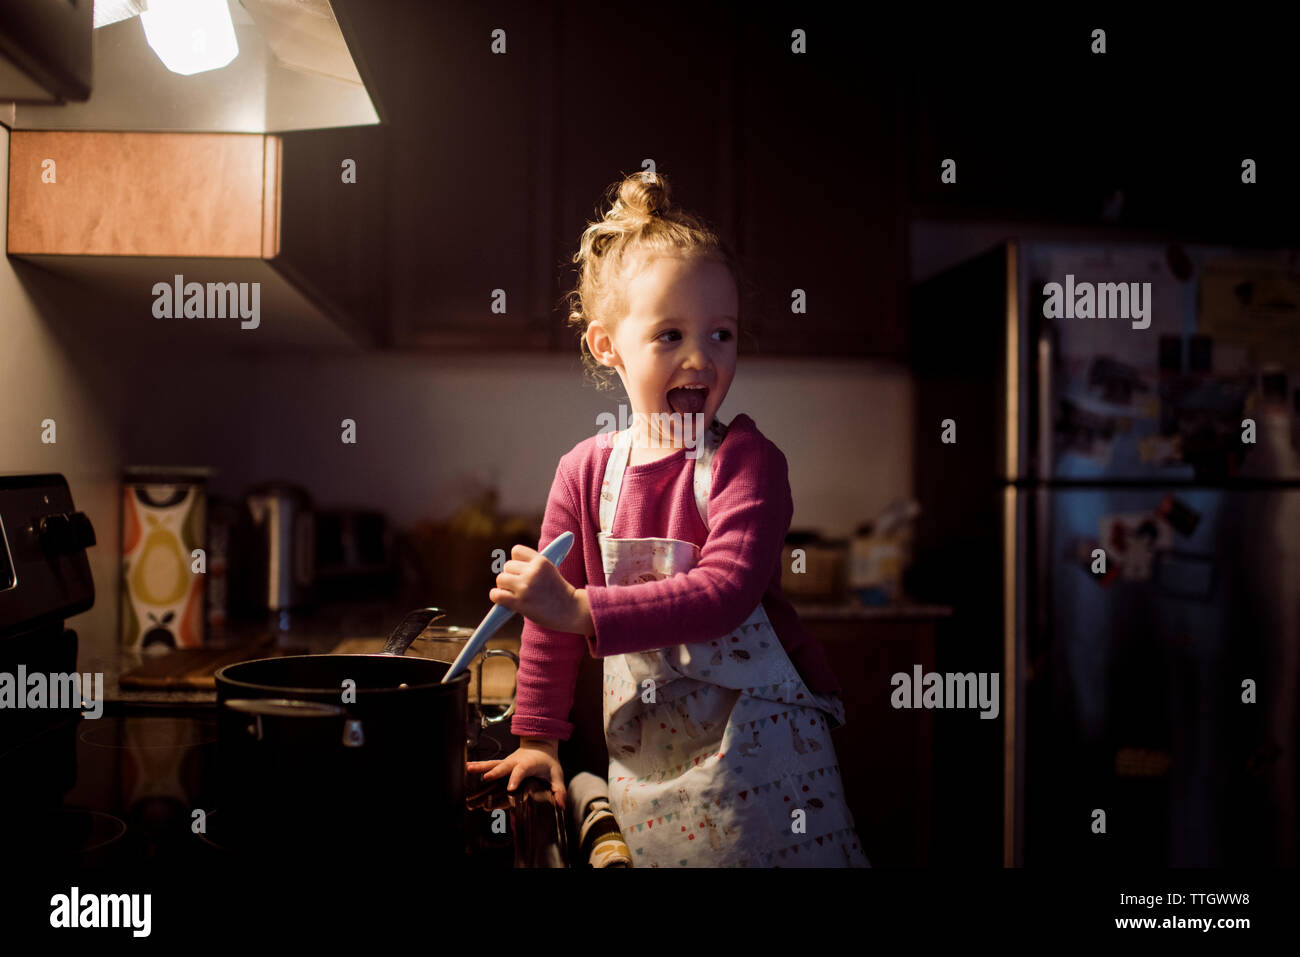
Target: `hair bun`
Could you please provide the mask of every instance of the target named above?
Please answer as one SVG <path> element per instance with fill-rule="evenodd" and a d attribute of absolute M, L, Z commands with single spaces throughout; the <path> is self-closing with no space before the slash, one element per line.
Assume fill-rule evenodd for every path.
<path fill-rule="evenodd" d="M 658 173 L 648 171 L 630 175 L 625 178 L 619 189 L 618 202 L 625 208 L 641 218 L 648 219 L 652 217 L 665 215 L 670 207 L 669 199 L 670 193 L 667 179 Z"/>

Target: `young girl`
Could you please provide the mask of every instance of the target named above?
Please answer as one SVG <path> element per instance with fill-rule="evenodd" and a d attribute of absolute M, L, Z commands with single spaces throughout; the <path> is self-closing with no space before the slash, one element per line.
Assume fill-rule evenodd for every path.
<path fill-rule="evenodd" d="M 576 542 L 558 569 L 528 546 L 516 545 L 488 597 L 525 616 L 513 732 L 521 747 L 503 760 L 468 764 L 489 780 L 508 775 L 511 790 L 532 774 L 548 779 L 562 805 L 566 794 L 557 745 L 573 732 L 569 717 L 580 659 L 587 651 L 604 661 L 604 718 L 611 806 L 637 866 L 869 866 L 847 808 L 829 729 L 845 721 L 839 688 L 819 645 L 806 634 L 780 589 L 782 545 L 793 513 L 785 457 L 742 413 L 725 426 L 715 418 L 734 377 L 738 323 L 737 265 L 727 246 L 697 218 L 669 206 L 669 186 L 661 174 L 638 172 L 611 187 L 612 208 L 581 237 L 579 286 L 569 295 L 590 369 L 617 371 L 633 409 L 631 428 L 584 439 L 560 460 L 544 516 L 541 544 L 571 530 Z"/>

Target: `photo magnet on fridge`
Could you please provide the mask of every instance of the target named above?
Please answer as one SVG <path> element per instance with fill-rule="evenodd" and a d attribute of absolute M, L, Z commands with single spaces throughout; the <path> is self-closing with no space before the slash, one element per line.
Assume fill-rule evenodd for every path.
<path fill-rule="evenodd" d="M 1100 522 L 1100 534 L 1102 545 L 1112 562 L 1120 567 L 1122 578 L 1129 581 L 1145 581 L 1151 579 L 1155 554 L 1172 546 L 1172 532 L 1170 526 L 1155 513 L 1134 513 L 1136 514 L 1103 516 Z"/>

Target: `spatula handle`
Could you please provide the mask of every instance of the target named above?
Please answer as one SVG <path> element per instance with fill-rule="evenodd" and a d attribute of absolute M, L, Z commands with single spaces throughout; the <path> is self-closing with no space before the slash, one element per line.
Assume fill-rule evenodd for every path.
<path fill-rule="evenodd" d="M 442 679 L 442 683 L 448 683 L 468 668 L 469 664 L 500 627 L 514 615 L 514 611 L 495 603 L 477 628 Z M 573 532 L 565 531 L 549 544 L 540 554 L 557 567 L 564 559 L 570 550 L 574 540 Z"/>

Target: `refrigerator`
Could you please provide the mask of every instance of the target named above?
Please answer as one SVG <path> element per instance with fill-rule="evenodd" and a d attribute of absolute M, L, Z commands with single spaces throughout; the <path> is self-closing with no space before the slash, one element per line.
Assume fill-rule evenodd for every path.
<path fill-rule="evenodd" d="M 1294 866 L 1296 862 L 1298 679 L 1300 675 L 1300 259 L 1295 251 L 1159 242 L 1008 242 L 914 286 L 908 299 L 915 401 L 914 472 L 921 509 L 909 588 L 917 599 L 954 605 L 954 639 L 939 651 L 939 671 L 998 671 L 1004 696 L 995 736 L 967 713 L 942 714 L 937 778 L 960 801 L 937 799 L 936 841 L 949 840 L 964 859 L 1016 866 Z"/>

